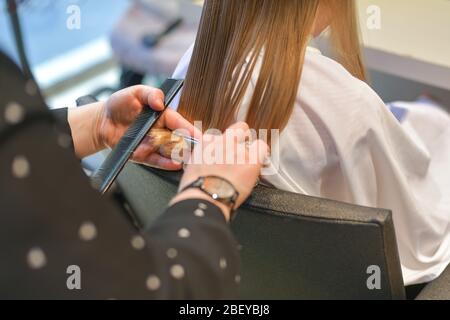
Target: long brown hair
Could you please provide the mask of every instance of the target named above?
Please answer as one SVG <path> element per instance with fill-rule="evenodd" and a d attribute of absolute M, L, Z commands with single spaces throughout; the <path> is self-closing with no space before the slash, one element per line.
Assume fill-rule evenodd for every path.
<path fill-rule="evenodd" d="M 347 67 L 355 76 L 363 78 L 364 74 L 361 61 L 353 0 L 210 0 L 206 0 L 195 45 L 178 111 L 190 121 L 203 121 L 203 129 L 213 128 L 223 130 L 234 121 L 255 70 L 257 63 L 262 63 L 248 111 L 246 121 L 252 129 L 284 129 L 292 113 L 298 91 L 306 49 L 310 39 L 319 4 L 324 1 L 331 6 L 338 2 L 347 4 L 339 8 L 337 20 L 351 18 L 351 22 L 336 22 L 331 24 L 332 33 L 337 53 Z M 346 27 L 355 28 L 355 33 L 349 31 Z"/>
<path fill-rule="evenodd" d="M 363 61 L 360 41 L 359 22 L 357 16 L 356 2 L 353 0 L 324 0 L 329 9 L 333 14 L 330 27 L 330 34 L 331 46 L 334 51 L 336 58 L 352 75 L 366 82 L 367 76 Z"/>

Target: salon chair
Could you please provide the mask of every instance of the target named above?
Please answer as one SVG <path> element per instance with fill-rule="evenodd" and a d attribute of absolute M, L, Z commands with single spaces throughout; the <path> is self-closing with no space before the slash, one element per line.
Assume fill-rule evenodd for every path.
<path fill-rule="evenodd" d="M 242 268 L 241 299 L 406 299 L 401 271 L 391 211 L 380 209 L 368 208 L 285 192 L 262 186 L 258 186 L 251 197 L 238 212 L 236 218 L 232 223 L 232 228 L 241 246 Z M 119 178 L 117 183 L 141 227 L 146 229 L 157 216 L 153 213 L 162 212 L 176 192 L 180 173 L 169 173 L 133 164 L 128 164 Z M 419 295 L 419 299 L 450 299 L 450 267 L 443 276 L 427 286 Z M 380 289 L 370 290 L 367 285 L 368 279 L 371 275 L 371 266 L 379 266 L 380 276 Z"/>

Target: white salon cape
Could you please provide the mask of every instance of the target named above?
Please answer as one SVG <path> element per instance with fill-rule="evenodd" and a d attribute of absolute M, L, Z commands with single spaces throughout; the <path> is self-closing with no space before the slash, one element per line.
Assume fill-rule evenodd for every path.
<path fill-rule="evenodd" d="M 324 56 L 317 50 L 309 48 L 306 54 L 301 83 L 292 116 L 287 126 L 281 133 L 278 146 L 280 157 L 272 160 L 278 169 L 276 174 L 263 177 L 265 181 L 279 189 L 371 207 L 386 208 L 392 210 L 404 280 L 406 285 L 428 282 L 438 277 L 450 263 L 450 118 L 447 113 L 425 101 L 413 104 L 397 103 L 387 106 L 367 84 L 353 77 L 338 63 Z M 192 46 L 179 63 L 173 78 L 185 78 L 193 50 Z M 258 76 L 257 70 L 236 120 L 245 120 L 246 111 Z M 177 108 L 179 101 L 179 96 L 171 107 Z"/>

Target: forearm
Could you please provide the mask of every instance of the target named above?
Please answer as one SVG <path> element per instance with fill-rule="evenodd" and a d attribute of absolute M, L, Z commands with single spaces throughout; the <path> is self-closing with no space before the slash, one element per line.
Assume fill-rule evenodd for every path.
<path fill-rule="evenodd" d="M 201 199 L 213 204 L 222 211 L 226 221 L 230 221 L 230 208 L 226 206 L 226 205 L 218 201 L 215 201 L 209 196 L 198 189 L 189 189 L 182 193 L 177 195 L 171 202 L 171 205 L 174 205 L 182 201 L 193 199 Z"/>
<path fill-rule="evenodd" d="M 159 298 L 165 299 L 169 298 L 176 299 L 235 299 L 237 295 L 240 272 L 238 246 L 226 222 L 220 209 L 211 202 L 200 199 L 181 200 L 170 207 L 156 222 L 148 232 L 154 242 L 155 250 L 158 249 L 164 257 L 158 261 L 161 271 L 161 283 L 165 284 L 166 291 Z"/>
<path fill-rule="evenodd" d="M 98 135 L 98 127 L 104 104 L 103 102 L 98 102 L 81 107 L 70 109 L 68 111 L 68 122 L 70 126 L 75 152 L 78 158 L 82 159 L 83 158 L 96 153 L 104 149 L 104 146 L 100 143 Z"/>

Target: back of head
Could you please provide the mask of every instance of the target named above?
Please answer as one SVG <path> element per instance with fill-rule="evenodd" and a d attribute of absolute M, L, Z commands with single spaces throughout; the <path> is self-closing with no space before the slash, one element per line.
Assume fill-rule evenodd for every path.
<path fill-rule="evenodd" d="M 301 77 L 306 48 L 310 40 L 315 20 L 321 3 L 330 8 L 339 7 L 339 17 L 333 16 L 331 21 L 332 33 L 338 55 L 346 58 L 342 59 L 356 70 L 362 70 L 362 65 L 354 61 L 361 61 L 359 49 L 351 55 L 347 54 L 347 50 L 356 50 L 359 44 L 353 0 L 225 0 L 206 0 L 195 46 L 179 108 L 179 112 L 192 121 L 202 121 L 204 129 L 213 128 L 223 130 L 234 121 L 238 109 L 241 104 L 257 65 L 260 61 L 260 69 L 248 111 L 246 120 L 252 129 L 284 129 L 292 113 Z M 354 33 L 344 29 L 349 25 L 355 28 Z M 352 22 L 341 22 L 353 15 Z"/>

